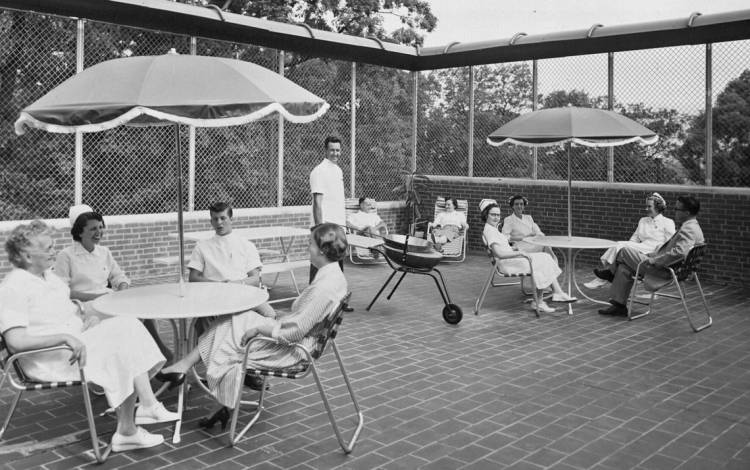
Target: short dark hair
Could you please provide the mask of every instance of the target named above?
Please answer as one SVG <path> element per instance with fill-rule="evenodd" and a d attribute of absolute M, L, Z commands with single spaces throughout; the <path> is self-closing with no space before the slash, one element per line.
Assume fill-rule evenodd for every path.
<path fill-rule="evenodd" d="M 337 143 L 341 144 L 341 139 L 335 136 L 327 136 L 324 141 L 324 149 L 328 149 L 329 142 L 330 143 Z"/>
<path fill-rule="evenodd" d="M 358 204 L 360 205 L 368 198 L 366 197 L 360 197 L 358 201 Z"/>
<path fill-rule="evenodd" d="M 209 212 L 218 213 L 225 211 L 227 211 L 228 216 L 231 218 L 233 217 L 233 213 L 231 205 L 225 202 L 221 201 L 213 202 L 209 207 Z"/>
<path fill-rule="evenodd" d="M 458 209 L 458 202 L 456 198 L 450 197 L 445 197 L 446 204 L 448 202 L 446 201 L 451 201 L 455 209 Z"/>
<path fill-rule="evenodd" d="M 481 217 L 482 221 L 486 223 L 488 219 L 488 215 L 490 210 L 494 208 L 499 208 L 498 204 L 493 202 L 488 205 L 483 209 L 481 213 Z"/>
<path fill-rule="evenodd" d="M 524 206 L 527 206 L 529 202 L 527 198 L 525 196 L 518 194 L 511 196 L 508 200 L 508 204 L 511 208 L 514 205 L 515 201 L 520 199 L 524 201 Z"/>
<path fill-rule="evenodd" d="M 683 208 L 691 215 L 697 215 L 700 210 L 700 203 L 698 199 L 692 196 L 688 195 L 684 195 L 677 198 L 678 202 L 682 203 Z"/>
<path fill-rule="evenodd" d="M 73 240 L 81 242 L 81 235 L 87 224 L 91 220 L 96 220 L 102 223 L 102 227 L 106 227 L 104 222 L 103 217 L 100 213 L 96 212 L 84 212 L 79 215 L 76 219 L 71 228 L 70 232 L 72 236 Z"/>
<path fill-rule="evenodd" d="M 340 261 L 346 253 L 347 247 L 347 242 L 346 235 L 342 227 L 333 223 L 322 223 L 311 228 L 312 232 L 312 237 L 315 244 L 326 257 L 329 261 L 334 262 Z"/>

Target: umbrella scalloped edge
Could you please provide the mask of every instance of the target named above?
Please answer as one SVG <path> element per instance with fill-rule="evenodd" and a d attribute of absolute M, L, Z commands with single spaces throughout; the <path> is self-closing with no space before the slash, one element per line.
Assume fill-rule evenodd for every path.
<path fill-rule="evenodd" d="M 64 125 L 46 123 L 38 120 L 26 112 L 22 112 L 14 125 L 16 134 L 21 135 L 25 133 L 27 128 L 38 128 L 52 133 L 97 132 L 111 129 L 128 123 L 139 116 L 147 115 L 156 119 L 163 125 L 164 121 L 204 128 L 213 127 L 221 127 L 241 125 L 256 121 L 277 112 L 287 120 L 293 123 L 310 123 L 326 113 L 330 105 L 324 102 L 322 106 L 313 114 L 303 116 L 291 114 L 279 103 L 272 103 L 258 110 L 246 115 L 226 118 L 210 119 L 197 119 L 179 116 L 140 106 L 135 107 L 115 119 L 100 123 L 68 126 Z"/>
<path fill-rule="evenodd" d="M 570 141 L 575 145 L 580 145 L 590 147 L 611 147 L 623 145 L 636 142 L 642 145 L 650 145 L 655 143 L 658 139 L 658 135 L 646 138 L 639 136 L 625 138 L 603 139 L 566 138 L 562 139 L 539 142 L 532 142 L 520 140 L 512 138 L 506 138 L 500 141 L 494 140 L 488 137 L 485 141 L 490 145 L 495 146 L 499 146 L 510 143 L 517 145 L 529 147 L 548 147 L 558 145 L 562 145 Z"/>

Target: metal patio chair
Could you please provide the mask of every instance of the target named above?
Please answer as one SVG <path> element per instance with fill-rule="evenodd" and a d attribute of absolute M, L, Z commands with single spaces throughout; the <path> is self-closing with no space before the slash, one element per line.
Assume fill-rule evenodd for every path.
<path fill-rule="evenodd" d="M 15 353 L 11 352 L 1 333 L 0 336 L 0 364 L 3 374 L 0 380 L 0 390 L 6 381 L 17 391 L 11 401 L 10 408 L 0 430 L 0 439 L 1 441 L 24 391 L 38 391 L 69 387 L 81 387 L 87 418 L 94 457 L 98 463 L 102 463 L 106 461 L 111 451 L 111 444 L 106 444 L 100 441 L 97 434 L 88 386 L 83 368 L 79 366 L 80 380 L 70 381 L 44 382 L 31 379 L 25 374 L 19 359 L 25 356 L 46 352 L 60 350 L 70 350 L 69 346 L 60 346 L 31 350 Z"/>
<path fill-rule="evenodd" d="M 465 233 L 447 243 L 442 245 L 443 262 L 462 262 L 465 260 L 468 240 L 467 233 Z M 441 212 L 445 212 L 445 197 L 438 197 L 435 204 L 433 222 Z M 463 213 L 468 221 L 468 201 L 465 199 L 457 199 L 458 206 L 455 210 Z M 430 221 L 427 226 L 426 237 L 429 241 L 433 227 Z"/>
<path fill-rule="evenodd" d="M 304 355 L 304 359 L 292 367 L 278 369 L 270 368 L 247 368 L 247 352 L 254 343 L 271 343 L 278 344 L 277 340 L 266 337 L 254 337 L 247 345 L 243 366 L 247 374 L 260 376 L 263 381 L 257 402 L 253 401 L 243 401 L 241 394 L 241 383 L 237 395 L 238 399 L 232 414 L 230 426 L 230 445 L 235 445 L 249 430 L 258 420 L 264 407 L 264 399 L 266 392 L 266 378 L 270 376 L 289 379 L 301 379 L 312 373 L 314 379 L 335 434 L 342 449 L 348 454 L 354 449 L 356 442 L 363 427 L 364 419 L 358 404 L 340 354 L 335 342 L 337 331 L 343 319 L 343 306 L 348 303 L 351 293 L 349 293 L 340 301 L 336 310 L 313 328 L 307 338 L 314 337 L 314 343 L 311 350 L 299 343 L 293 344 L 294 348 Z M 357 425 L 348 442 L 343 437 L 333 413 L 329 400 L 322 384 L 317 365 L 318 360 L 324 352 L 329 343 L 332 348 L 357 416 Z M 236 430 L 240 407 L 243 404 L 256 405 L 256 409 L 248 424 L 237 434 Z"/>
<path fill-rule="evenodd" d="M 633 320 L 648 315 L 652 310 L 653 299 L 657 296 L 681 300 L 685 315 L 694 332 L 702 331 L 712 325 L 712 319 L 704 293 L 697 274 L 697 269 L 707 249 L 707 244 L 699 244 L 692 247 L 683 260 L 673 264 L 666 268 L 672 277 L 665 279 L 647 275 L 643 276 L 643 280 L 639 282 L 641 276 L 639 272 L 646 260 L 638 264 L 634 277 L 636 281 L 631 293 L 628 309 L 628 319 Z M 685 282 L 691 278 L 695 281 L 703 303 L 707 318 L 706 322 L 696 326 L 690 314 L 685 295 Z M 651 295 L 648 302 L 637 300 L 638 286 L 642 286 Z M 633 309 L 633 303 L 649 306 L 645 312 L 635 313 Z M 675 286 L 679 295 L 658 292 L 671 286 Z"/>
<path fill-rule="evenodd" d="M 527 278 L 531 279 L 533 273 L 533 269 L 530 258 L 526 253 L 518 252 L 497 258 L 492 251 L 487 245 L 486 239 L 482 235 L 482 239 L 487 251 L 491 264 L 491 269 L 489 275 L 475 304 L 474 314 L 478 315 L 487 293 L 490 287 L 500 287 L 520 285 L 521 290 L 525 296 L 532 296 L 536 306 L 535 311 L 536 317 L 539 318 L 540 314 L 538 306 L 539 299 L 537 299 L 536 289 L 532 286 L 531 292 L 527 291 L 524 285 L 524 280 Z M 524 258 L 528 261 L 529 267 L 529 272 L 511 274 L 505 273 L 500 270 L 498 259 L 511 259 L 514 258 Z M 507 280 L 504 282 L 495 282 L 496 277 Z"/>
<path fill-rule="evenodd" d="M 382 264 L 386 262 L 384 258 L 380 256 L 380 254 L 369 249 L 350 246 L 349 253 L 350 261 L 354 264 Z M 356 213 L 359 209 L 359 198 L 347 198 L 345 201 L 345 209 L 347 220 L 350 215 Z M 347 227 L 348 231 L 351 232 L 351 228 Z"/>

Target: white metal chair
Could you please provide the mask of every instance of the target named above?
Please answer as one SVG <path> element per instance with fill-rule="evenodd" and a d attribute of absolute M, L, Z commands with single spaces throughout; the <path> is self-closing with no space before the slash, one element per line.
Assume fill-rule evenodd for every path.
<path fill-rule="evenodd" d="M 461 262 L 465 260 L 468 239 L 466 231 L 458 237 L 442 245 L 443 262 Z M 438 214 L 445 212 L 445 197 L 438 197 L 435 204 L 433 221 L 437 218 Z M 456 211 L 462 212 L 468 222 L 468 201 L 465 199 L 457 199 L 458 207 L 455 208 Z M 429 240 L 433 227 L 433 222 L 428 223 L 426 236 Z"/>
<path fill-rule="evenodd" d="M 535 313 L 537 318 L 540 318 L 539 305 L 539 300 L 532 282 L 532 288 L 530 292 L 525 289 L 524 282 L 526 278 L 530 279 L 533 274 L 533 269 L 530 258 L 526 253 L 519 252 L 499 257 L 495 256 L 491 249 L 487 245 L 484 235 L 482 239 L 487 251 L 491 264 L 491 269 L 489 275 L 475 304 L 474 314 L 478 315 L 487 293 L 490 287 L 499 287 L 520 285 L 523 295 L 532 296 L 535 306 Z M 509 274 L 501 271 L 498 259 L 512 259 L 515 258 L 524 258 L 528 261 L 529 267 L 529 272 Z M 496 277 L 501 278 L 506 280 L 506 282 L 495 282 Z"/>
<path fill-rule="evenodd" d="M 349 253 L 350 261 L 354 264 L 381 264 L 386 262 L 378 253 L 365 248 L 354 247 L 350 247 Z M 347 219 L 351 215 L 359 211 L 359 198 L 347 198 L 345 201 L 345 210 Z M 347 229 L 351 232 L 351 227 Z"/>
<path fill-rule="evenodd" d="M 111 451 L 111 445 L 101 442 L 98 437 L 87 383 L 83 368 L 79 366 L 80 380 L 57 382 L 41 382 L 30 379 L 24 372 L 19 359 L 25 356 L 51 351 L 62 350 L 70 350 L 69 346 L 59 346 L 25 351 L 16 353 L 12 353 L 5 342 L 3 337 L 0 333 L 0 363 L 3 375 L 0 379 L 0 390 L 6 381 L 17 391 L 11 402 L 9 410 L 0 430 L 0 439 L 1 441 L 24 391 L 37 391 L 69 387 L 81 387 L 86 412 L 93 452 L 97 462 L 102 463 L 106 461 Z"/>
<path fill-rule="evenodd" d="M 712 319 L 704 293 L 697 274 L 697 268 L 708 247 L 704 244 L 699 244 L 690 249 L 684 260 L 676 263 L 666 268 L 672 277 L 666 279 L 645 275 L 642 281 L 637 280 L 641 278 L 640 269 L 647 260 L 640 262 L 633 277 L 636 281 L 631 293 L 628 309 L 628 319 L 633 320 L 648 315 L 652 310 L 653 299 L 657 296 L 681 300 L 685 315 L 694 332 L 702 331 L 712 325 Z M 707 319 L 705 323 L 696 326 L 691 317 L 685 296 L 685 282 L 692 278 L 695 282 L 706 312 Z M 645 290 L 651 294 L 648 302 L 637 300 L 638 286 L 642 286 Z M 645 312 L 635 313 L 633 309 L 635 303 L 649 306 Z M 675 286 L 679 295 L 658 292 L 670 286 Z"/>
<path fill-rule="evenodd" d="M 311 350 L 299 343 L 293 345 L 295 349 L 303 354 L 305 358 L 295 366 L 281 369 L 265 368 L 247 368 L 247 353 L 254 343 L 279 343 L 275 339 L 264 337 L 255 337 L 248 343 L 243 364 L 246 373 L 262 377 L 263 381 L 257 402 L 242 401 L 241 384 L 237 396 L 237 402 L 233 411 L 230 427 L 230 444 L 235 445 L 258 420 L 264 407 L 264 399 L 266 392 L 266 377 L 270 376 L 291 379 L 301 379 L 312 373 L 323 403 L 338 441 L 345 453 L 350 453 L 354 448 L 364 423 L 363 415 L 358 404 L 340 354 L 335 342 L 337 331 L 343 319 L 343 306 L 348 303 L 351 293 L 348 293 L 340 302 L 336 310 L 313 328 L 307 338 L 314 338 L 314 343 Z M 328 345 L 330 343 L 357 416 L 357 425 L 348 442 L 342 436 L 320 378 L 317 363 Z M 256 409 L 250 421 L 240 432 L 235 435 L 240 408 L 242 404 L 256 405 Z"/>

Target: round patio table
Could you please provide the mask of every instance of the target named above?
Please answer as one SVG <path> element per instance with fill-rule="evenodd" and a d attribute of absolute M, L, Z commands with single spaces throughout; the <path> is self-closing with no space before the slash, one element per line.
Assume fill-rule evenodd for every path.
<path fill-rule="evenodd" d="M 175 327 L 175 351 L 177 359 L 187 354 L 188 326 L 187 320 L 202 317 L 232 314 L 249 310 L 268 300 L 268 293 L 265 289 L 236 283 L 194 282 L 192 283 L 165 283 L 132 288 L 107 294 L 94 300 L 93 307 L 98 311 L 106 315 L 132 317 L 142 319 L 164 319 L 179 323 L 179 327 Z M 178 390 L 178 411 L 180 418 L 175 424 L 173 443 L 179 443 L 186 382 Z"/>
<path fill-rule="evenodd" d="M 580 251 L 585 249 L 604 250 L 616 245 L 616 242 L 609 240 L 589 237 L 571 236 L 537 236 L 525 238 L 524 241 L 541 246 L 559 249 L 563 256 L 564 268 L 567 272 L 568 284 L 568 295 L 572 295 L 572 286 L 575 286 L 575 288 L 580 295 L 590 301 L 601 304 L 609 304 L 606 302 L 591 298 L 581 290 L 575 278 L 575 262 Z M 568 303 L 568 314 L 572 316 L 572 303 Z"/>

